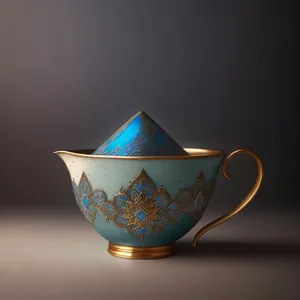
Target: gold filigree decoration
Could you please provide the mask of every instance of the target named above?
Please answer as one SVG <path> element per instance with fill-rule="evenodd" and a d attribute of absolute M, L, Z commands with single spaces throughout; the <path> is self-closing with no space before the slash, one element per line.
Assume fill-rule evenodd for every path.
<path fill-rule="evenodd" d="M 133 181 L 131 181 L 127 189 L 121 187 L 119 192 L 114 195 L 113 200 L 109 201 L 104 191 L 96 188 L 93 192 L 92 186 L 88 180 L 85 173 L 83 173 L 78 186 L 73 182 L 73 188 L 77 203 L 88 220 L 93 224 L 97 215 L 104 215 L 107 222 L 113 221 L 116 226 L 137 237 L 142 240 L 147 236 L 153 234 L 157 234 L 171 223 L 177 223 L 180 214 L 184 214 L 191 215 L 195 223 L 199 220 L 205 209 L 211 196 L 214 185 L 214 182 L 205 180 L 202 172 L 192 186 L 180 189 L 172 201 L 169 194 L 161 184 L 158 188 L 144 170 L 142 170 Z"/>

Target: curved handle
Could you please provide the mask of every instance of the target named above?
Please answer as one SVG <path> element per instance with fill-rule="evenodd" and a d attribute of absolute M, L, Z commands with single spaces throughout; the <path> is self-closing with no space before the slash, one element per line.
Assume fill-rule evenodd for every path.
<path fill-rule="evenodd" d="M 205 233 L 211 229 L 223 223 L 235 215 L 239 212 L 253 199 L 261 185 L 263 177 L 263 167 L 260 159 L 254 152 L 249 149 L 238 149 L 231 153 L 225 160 L 223 164 L 223 174 L 226 179 L 230 179 L 233 177 L 228 173 L 227 168 L 229 161 L 234 157 L 240 154 L 248 154 L 253 157 L 257 164 L 258 172 L 256 181 L 250 192 L 248 194 L 243 200 L 235 209 L 211 222 L 199 230 L 195 236 L 193 240 L 192 246 L 195 247 L 199 238 Z"/>

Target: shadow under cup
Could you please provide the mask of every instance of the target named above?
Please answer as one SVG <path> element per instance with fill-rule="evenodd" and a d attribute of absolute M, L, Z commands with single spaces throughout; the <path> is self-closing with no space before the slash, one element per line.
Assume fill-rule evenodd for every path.
<path fill-rule="evenodd" d="M 109 242 L 108 252 L 113 255 L 124 258 L 159 258 L 168 256 L 172 254 L 175 242 L 182 237 L 198 223 L 206 209 L 212 196 L 217 179 L 218 172 L 226 154 L 225 151 L 219 150 L 193 149 L 184 149 L 190 154 L 183 156 L 157 156 L 131 157 L 90 155 L 94 150 L 78 151 L 56 151 L 68 168 L 76 201 L 83 214 L 99 234 Z M 237 152 L 246 152 L 251 150 L 237 150 Z M 228 161 L 228 156 L 224 163 Z"/>

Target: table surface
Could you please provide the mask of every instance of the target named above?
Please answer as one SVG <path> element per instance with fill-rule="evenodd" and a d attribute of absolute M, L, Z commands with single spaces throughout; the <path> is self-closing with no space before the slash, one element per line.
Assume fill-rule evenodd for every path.
<path fill-rule="evenodd" d="M 299 217 L 295 214 L 280 214 L 261 212 L 246 211 L 208 233 L 199 240 L 197 249 L 190 248 L 193 235 L 199 227 L 214 218 L 218 213 L 207 213 L 199 225 L 178 242 L 174 256 L 156 260 L 132 260 L 116 258 L 107 254 L 107 242 L 97 234 L 80 213 L 57 213 L 47 210 L 25 211 L 12 209 L 3 211 L 0 215 L 0 300 L 9 300 L 84 299 L 92 300 L 121 299 L 207 299 L 259 299 L 299 299 L 300 251 Z"/>

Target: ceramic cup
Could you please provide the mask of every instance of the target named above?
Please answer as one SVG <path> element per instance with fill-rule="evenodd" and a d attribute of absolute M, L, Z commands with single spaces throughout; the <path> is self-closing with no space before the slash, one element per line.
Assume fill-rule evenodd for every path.
<path fill-rule="evenodd" d="M 248 149 L 238 149 L 226 157 L 226 152 L 222 150 L 192 149 L 185 149 L 190 155 L 174 156 L 123 156 L 90 155 L 95 150 L 77 151 L 56 151 L 67 167 L 72 181 L 72 186 L 77 203 L 84 216 L 101 236 L 108 241 L 108 253 L 118 257 L 136 259 L 161 258 L 172 254 L 174 243 L 192 229 L 200 220 L 208 205 L 213 194 L 219 170 L 223 163 L 223 175 L 228 179 L 232 178 L 227 169 L 227 163 L 236 155 L 244 153 L 249 154 L 255 159 L 258 169 L 257 179 L 252 189 L 237 208 L 215 220 L 201 229 L 195 236 L 192 244 L 195 248 L 198 238 L 212 228 L 226 221 L 245 207 L 256 194 L 261 184 L 263 176 L 263 170 L 261 161 L 255 153 Z"/>

